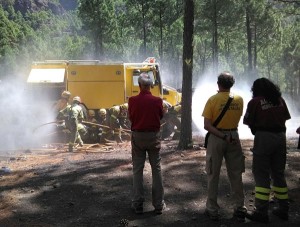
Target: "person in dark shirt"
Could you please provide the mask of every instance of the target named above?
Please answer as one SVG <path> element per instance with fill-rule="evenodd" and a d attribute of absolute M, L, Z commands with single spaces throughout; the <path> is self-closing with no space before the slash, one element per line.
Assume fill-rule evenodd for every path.
<path fill-rule="evenodd" d="M 286 130 L 285 121 L 291 118 L 290 114 L 284 99 L 282 97 L 279 87 L 266 78 L 260 78 L 255 80 L 252 87 L 253 98 L 249 101 L 243 121 L 244 124 L 248 125 L 254 137 L 253 158 L 252 170 L 255 181 L 255 210 L 246 214 L 247 218 L 254 221 L 265 223 L 269 222 L 268 210 L 269 206 L 269 198 L 272 189 L 279 206 L 274 209 L 272 213 L 280 218 L 284 220 L 288 220 L 289 203 L 288 200 L 288 190 L 285 177 L 286 153 Z M 270 188 L 271 180 L 273 185 Z"/>
<path fill-rule="evenodd" d="M 160 121 L 163 116 L 163 110 L 162 99 L 151 94 L 150 89 L 153 83 L 148 74 L 143 73 L 139 76 L 138 80 L 140 91 L 139 95 L 130 97 L 128 103 L 128 114 L 131 125 L 132 134 L 131 138 L 133 170 L 133 189 L 132 208 L 138 215 L 143 213 L 144 194 L 143 183 L 143 171 L 147 152 L 152 171 L 152 205 L 154 206 L 156 214 L 162 214 L 162 212 L 166 207 L 164 200 L 164 190 L 163 186 L 160 160 L 161 162 L 160 151 L 161 146 L 160 135 Z"/>

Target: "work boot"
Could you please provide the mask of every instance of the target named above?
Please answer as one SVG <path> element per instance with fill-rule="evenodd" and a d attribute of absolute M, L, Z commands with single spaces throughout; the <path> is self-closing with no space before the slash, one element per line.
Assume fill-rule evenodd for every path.
<path fill-rule="evenodd" d="M 137 214 L 143 214 L 144 210 L 143 212 L 143 203 L 139 203 L 141 204 L 133 204 L 131 205 L 131 209 Z"/>
<path fill-rule="evenodd" d="M 208 211 L 206 208 L 204 213 L 210 220 L 217 221 L 218 221 L 221 217 L 218 211 L 213 212 L 209 211 Z"/>
<path fill-rule="evenodd" d="M 268 211 L 269 207 L 269 201 L 267 200 L 263 200 L 256 198 L 255 199 L 255 210 L 251 212 L 248 212 L 245 214 L 246 218 L 247 218 L 253 221 L 264 223 L 268 223 L 269 221 Z"/>
<path fill-rule="evenodd" d="M 159 215 L 162 214 L 165 209 L 166 211 L 166 204 L 164 203 L 163 202 L 162 206 L 158 207 L 156 207 L 154 211 L 156 215 L 157 214 Z"/>
<path fill-rule="evenodd" d="M 247 214 L 247 208 L 244 206 L 240 207 L 239 207 L 234 210 L 233 217 L 234 217 L 240 222 L 245 222 L 246 212 Z"/>
<path fill-rule="evenodd" d="M 287 222 L 288 218 L 288 213 L 287 211 L 282 209 L 278 207 L 276 207 L 272 210 L 272 214 L 278 217 L 283 220 L 286 220 Z"/>
<path fill-rule="evenodd" d="M 245 215 L 245 217 L 249 219 L 250 220 L 262 223 L 267 223 L 269 222 L 269 218 L 268 214 L 264 214 L 256 211 L 249 211 L 251 212 L 247 212 Z"/>

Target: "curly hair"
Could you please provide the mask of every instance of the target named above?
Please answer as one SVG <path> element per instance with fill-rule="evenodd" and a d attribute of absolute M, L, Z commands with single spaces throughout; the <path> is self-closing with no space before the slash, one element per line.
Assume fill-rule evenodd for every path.
<path fill-rule="evenodd" d="M 266 78 L 262 77 L 263 78 L 256 79 L 253 83 L 251 90 L 253 94 L 253 97 L 263 96 L 265 99 L 275 105 L 277 105 L 280 103 L 281 93 L 280 88 L 275 84 L 273 82 Z"/>
<path fill-rule="evenodd" d="M 218 76 L 218 80 L 217 83 L 225 89 L 229 89 L 234 85 L 235 81 L 234 77 L 233 76 L 233 75 L 228 72 L 223 72 Z"/>

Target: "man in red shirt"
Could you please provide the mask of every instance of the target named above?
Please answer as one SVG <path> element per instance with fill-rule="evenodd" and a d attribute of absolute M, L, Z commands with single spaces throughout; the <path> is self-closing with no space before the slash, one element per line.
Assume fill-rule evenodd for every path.
<path fill-rule="evenodd" d="M 138 214 L 142 214 L 143 212 L 144 193 L 143 182 L 143 171 L 146 158 L 146 154 L 147 152 L 152 171 L 152 205 L 154 206 L 156 214 L 162 214 L 162 212 L 166 207 L 164 200 L 164 190 L 162 180 L 160 159 L 161 161 L 160 152 L 161 145 L 160 136 L 160 121 L 163 116 L 163 110 L 162 99 L 151 94 L 150 89 L 153 83 L 148 74 L 143 73 L 139 76 L 138 80 L 140 91 L 139 95 L 130 97 L 128 103 L 128 113 L 131 124 L 132 135 L 131 139 L 132 151 L 133 173 L 133 188 L 132 209 Z"/>

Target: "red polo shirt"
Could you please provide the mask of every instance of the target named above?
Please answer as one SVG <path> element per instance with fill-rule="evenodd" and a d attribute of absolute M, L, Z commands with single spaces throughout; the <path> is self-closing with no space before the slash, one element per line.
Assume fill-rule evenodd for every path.
<path fill-rule="evenodd" d="M 160 131 L 160 121 L 163 116 L 163 112 L 162 99 L 158 97 L 153 96 L 150 91 L 141 90 L 139 95 L 130 97 L 128 101 L 128 115 L 131 122 L 131 131 Z"/>

